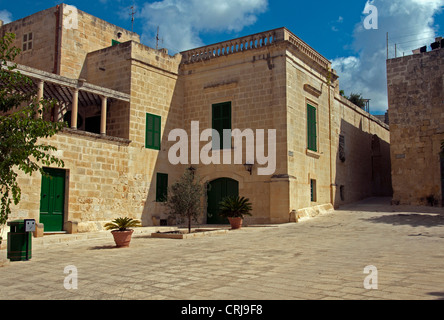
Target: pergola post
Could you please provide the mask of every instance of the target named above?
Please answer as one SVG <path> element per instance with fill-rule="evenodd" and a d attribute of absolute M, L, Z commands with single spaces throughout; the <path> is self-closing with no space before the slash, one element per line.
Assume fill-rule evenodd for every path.
<path fill-rule="evenodd" d="M 79 90 L 77 89 L 73 89 L 72 94 L 72 102 L 71 121 L 71 128 L 73 129 L 77 129 L 78 108 L 78 96 Z"/>
<path fill-rule="evenodd" d="M 38 88 L 37 95 L 37 102 L 39 106 L 38 109 L 37 117 L 40 118 L 44 117 L 43 116 L 43 108 L 41 104 L 41 100 L 43 99 L 44 95 L 44 82 L 43 80 L 39 80 L 37 84 Z"/>
<path fill-rule="evenodd" d="M 107 112 L 107 97 L 105 96 L 101 96 L 101 122 L 100 131 L 101 135 L 106 135 L 106 130 Z"/>

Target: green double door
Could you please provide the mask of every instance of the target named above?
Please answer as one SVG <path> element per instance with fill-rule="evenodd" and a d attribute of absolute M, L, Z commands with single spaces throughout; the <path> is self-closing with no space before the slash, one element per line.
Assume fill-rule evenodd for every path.
<path fill-rule="evenodd" d="M 207 193 L 208 204 L 207 209 L 207 224 L 229 224 L 228 219 L 219 215 L 219 202 L 227 196 L 238 196 L 239 192 L 239 186 L 238 181 L 232 179 L 226 178 L 220 178 L 209 183 Z"/>
<path fill-rule="evenodd" d="M 65 198 L 65 170 L 45 168 L 44 170 L 48 176 L 42 176 L 40 204 L 40 223 L 44 223 L 44 231 L 46 232 L 63 231 Z"/>

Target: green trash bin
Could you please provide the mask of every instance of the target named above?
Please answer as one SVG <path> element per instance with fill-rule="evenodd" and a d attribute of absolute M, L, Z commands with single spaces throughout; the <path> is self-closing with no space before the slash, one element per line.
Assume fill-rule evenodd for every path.
<path fill-rule="evenodd" d="M 28 222 L 32 220 L 26 219 L 24 220 L 19 220 L 11 221 L 7 223 L 10 227 L 10 231 L 7 236 L 7 258 L 11 261 L 25 261 L 31 259 L 32 255 L 32 232 L 28 231 L 29 229 Z M 33 220 L 35 224 L 35 220 Z"/>

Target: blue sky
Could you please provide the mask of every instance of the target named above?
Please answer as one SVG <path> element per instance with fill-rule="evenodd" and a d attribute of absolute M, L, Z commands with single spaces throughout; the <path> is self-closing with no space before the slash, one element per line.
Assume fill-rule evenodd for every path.
<path fill-rule="evenodd" d="M 378 29 L 364 29 L 366 0 L 332 1 L 321 0 L 304 2 L 283 0 L 162 0 L 155 1 L 137 0 L 100 0 L 96 1 L 72 0 L 64 2 L 93 15 L 127 29 L 131 30 L 131 4 L 136 8 L 134 31 L 141 35 L 142 42 L 149 46 L 155 46 L 155 37 L 158 26 L 163 43 L 159 44 L 167 48 L 171 54 L 188 49 L 280 27 L 286 27 L 324 56 L 331 61 L 340 76 L 340 86 L 348 96 L 351 92 L 360 93 L 366 98 L 371 99 L 370 110 L 372 114 L 383 114 L 387 109 L 387 98 L 385 62 L 387 56 L 386 36 L 389 32 L 389 54 L 392 59 L 395 54 L 395 42 L 397 46 L 397 56 L 407 55 L 411 54 L 411 50 L 431 43 L 436 36 L 444 36 L 444 0 L 376 0 L 368 2 L 377 9 Z M 55 6 L 63 1 L 0 0 L 0 19 L 8 21 L 20 19 L 35 12 Z"/>

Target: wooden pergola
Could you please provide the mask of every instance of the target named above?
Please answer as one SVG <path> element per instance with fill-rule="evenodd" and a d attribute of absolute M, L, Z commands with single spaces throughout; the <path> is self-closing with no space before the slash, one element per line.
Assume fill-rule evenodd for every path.
<path fill-rule="evenodd" d="M 2 69 L 9 71 L 8 67 L 15 66 L 12 72 L 19 72 L 31 79 L 31 83 L 15 89 L 26 93 L 37 92 L 37 98 L 39 102 L 42 99 L 54 99 L 58 101 L 62 104 L 71 105 L 71 121 L 70 125 L 71 129 L 77 129 L 78 121 L 78 108 L 83 106 L 85 107 L 93 105 L 101 106 L 101 117 L 100 134 L 106 135 L 106 118 L 108 102 L 117 101 L 130 102 L 130 95 L 125 93 L 102 87 L 88 83 L 83 79 L 73 79 L 50 73 L 23 65 L 15 64 L 9 62 L 5 65 L 1 65 Z"/>

